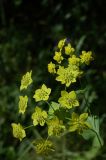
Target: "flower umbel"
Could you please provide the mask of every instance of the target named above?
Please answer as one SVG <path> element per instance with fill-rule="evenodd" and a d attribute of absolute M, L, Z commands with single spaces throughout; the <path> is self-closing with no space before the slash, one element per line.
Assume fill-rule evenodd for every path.
<path fill-rule="evenodd" d="M 68 93 L 67 91 L 61 91 L 61 96 L 58 101 L 61 105 L 61 107 L 68 109 L 79 106 L 79 101 L 78 103 L 77 97 L 75 91 L 72 91 Z"/>
<path fill-rule="evenodd" d="M 65 44 L 66 39 L 63 39 L 59 41 L 58 43 L 58 47 L 61 51 L 62 49 Z"/>
<path fill-rule="evenodd" d="M 10 124 L 12 125 L 13 131 L 13 136 L 16 138 L 20 139 L 21 142 L 23 138 L 27 136 L 26 135 L 25 131 L 22 126 L 21 124 L 20 126 L 20 123 L 17 124 L 15 123 Z"/>
<path fill-rule="evenodd" d="M 26 110 L 27 106 L 28 98 L 27 96 L 20 96 L 19 99 L 19 113 L 20 113 L 24 114 Z"/>
<path fill-rule="evenodd" d="M 93 60 L 92 53 L 91 51 L 85 52 L 87 51 L 82 51 L 82 55 L 80 55 L 81 61 L 81 62 L 87 64 L 85 65 L 89 65 L 89 63 Z"/>
<path fill-rule="evenodd" d="M 51 62 L 48 64 L 48 72 L 52 73 L 56 73 L 55 64 Z"/>
<path fill-rule="evenodd" d="M 41 108 L 37 106 L 35 109 L 35 111 L 32 115 L 31 117 L 33 121 L 33 125 L 35 126 L 39 124 L 42 126 L 44 126 L 45 122 L 47 118 L 47 112 L 42 110 Z"/>
<path fill-rule="evenodd" d="M 34 140 L 33 144 L 35 147 L 36 153 L 40 155 L 47 155 L 54 151 L 54 146 L 52 142 L 52 141 L 49 140 L 39 139 L 35 141 Z"/>
<path fill-rule="evenodd" d="M 36 90 L 34 95 L 33 98 L 35 98 L 36 102 L 40 101 L 44 100 L 42 101 L 47 101 L 49 98 L 50 92 L 51 94 L 51 89 L 46 87 L 46 86 L 44 83 L 41 88 L 42 89 L 38 89 Z"/>
<path fill-rule="evenodd" d="M 55 52 L 55 56 L 52 58 L 60 64 L 63 59 L 64 59 L 61 53 L 62 52 Z"/>
<path fill-rule="evenodd" d="M 61 82 L 61 84 L 65 84 L 67 88 L 68 87 L 69 87 L 71 83 L 72 83 L 76 82 L 76 78 L 77 78 L 80 72 L 79 71 L 77 67 L 72 65 L 70 65 L 66 68 L 62 67 L 64 66 L 59 66 L 59 70 L 58 68 L 57 73 L 58 77 L 57 75 L 56 80 Z"/>
<path fill-rule="evenodd" d="M 71 45 L 69 42 L 67 46 L 65 46 L 65 54 L 68 55 L 73 54 L 73 53 L 75 50 Z"/>
<path fill-rule="evenodd" d="M 70 123 L 69 131 L 71 132 L 78 131 L 79 135 L 80 134 L 84 131 L 83 130 L 90 128 L 91 128 L 88 122 L 86 121 L 88 117 L 88 113 L 84 113 L 79 116 L 79 115 L 74 112 L 73 111 L 72 116 Z"/>
<path fill-rule="evenodd" d="M 32 73 L 32 71 L 28 72 L 22 77 L 21 83 L 20 90 L 27 89 L 27 88 L 32 82 L 32 77 L 31 79 Z"/>
<path fill-rule="evenodd" d="M 65 126 L 63 125 L 63 121 L 58 119 L 59 118 L 55 117 L 53 118 L 47 121 L 49 122 L 47 122 L 48 128 L 48 135 L 50 136 L 54 135 L 52 136 L 60 136 L 63 131 L 65 130 Z"/>

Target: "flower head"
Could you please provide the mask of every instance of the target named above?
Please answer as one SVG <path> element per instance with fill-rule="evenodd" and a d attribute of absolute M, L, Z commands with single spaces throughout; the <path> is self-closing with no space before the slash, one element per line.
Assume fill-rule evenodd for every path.
<path fill-rule="evenodd" d="M 58 136 L 65 130 L 65 126 L 63 125 L 63 121 L 58 119 L 59 118 L 55 117 L 53 118 L 49 120 L 48 119 L 47 125 L 48 123 L 48 135 L 50 136 L 55 135 L 53 136 Z"/>
<path fill-rule="evenodd" d="M 52 73 L 56 73 L 55 64 L 51 62 L 48 64 L 48 72 Z"/>
<path fill-rule="evenodd" d="M 78 131 L 79 135 L 80 134 L 84 131 L 83 130 L 90 128 L 90 126 L 88 122 L 86 121 L 88 117 L 88 113 L 84 113 L 79 116 L 79 115 L 74 112 L 73 111 L 72 116 L 70 123 L 69 131 L 71 132 Z"/>
<path fill-rule="evenodd" d="M 65 44 L 66 39 L 63 39 L 59 41 L 58 43 L 58 47 L 61 51 L 62 49 Z"/>
<path fill-rule="evenodd" d="M 54 151 L 54 146 L 52 142 L 53 141 L 41 139 L 39 139 L 33 142 L 34 147 L 35 145 L 36 152 L 37 154 L 42 155 L 47 155 Z"/>
<path fill-rule="evenodd" d="M 69 109 L 74 107 L 79 106 L 79 101 L 78 103 L 77 97 L 75 91 L 72 91 L 68 93 L 67 91 L 61 91 L 61 96 L 58 101 L 61 105 L 63 108 Z"/>
<path fill-rule="evenodd" d="M 67 46 L 65 46 L 65 54 L 68 55 L 72 54 L 75 50 L 71 45 L 69 42 Z"/>
<path fill-rule="evenodd" d="M 42 110 L 41 108 L 37 107 L 35 108 L 35 112 L 33 113 L 31 118 L 33 119 L 33 125 L 35 126 L 39 124 L 42 126 L 44 126 L 45 122 L 47 118 L 47 112 Z"/>
<path fill-rule="evenodd" d="M 17 124 L 15 123 L 10 124 L 12 125 L 13 131 L 13 136 L 16 138 L 20 139 L 21 142 L 23 138 L 27 136 L 26 135 L 25 131 L 21 125 L 20 124 L 20 123 Z"/>
<path fill-rule="evenodd" d="M 61 53 L 62 52 L 57 52 L 56 50 L 55 54 L 56 55 L 52 58 L 60 64 L 63 59 L 64 59 Z"/>
<path fill-rule="evenodd" d="M 36 90 L 34 95 L 33 98 L 35 98 L 36 102 L 40 101 L 44 100 L 42 101 L 47 101 L 51 92 L 51 89 L 46 87 L 46 86 L 44 83 L 41 88 L 42 89 L 38 89 Z"/>
<path fill-rule="evenodd" d="M 66 68 L 62 67 L 64 66 L 59 66 L 59 70 L 58 68 L 57 73 L 58 77 L 57 75 L 56 80 L 61 82 L 61 84 L 65 84 L 67 88 L 68 87 L 69 87 L 71 83 L 72 83 L 76 82 L 76 78 L 77 78 L 80 72 L 79 71 L 77 67 L 73 65 L 70 65 Z"/>
<path fill-rule="evenodd" d="M 92 53 L 91 51 L 85 52 L 87 51 L 82 51 L 82 55 L 80 55 L 81 61 L 81 62 L 86 64 L 89 65 L 89 63 L 93 60 Z"/>
<path fill-rule="evenodd" d="M 27 88 L 32 82 L 32 77 L 31 79 L 32 73 L 32 71 L 28 72 L 22 77 L 21 83 L 20 90 L 27 89 Z"/>
<path fill-rule="evenodd" d="M 28 97 L 26 96 L 20 96 L 19 99 L 19 113 L 25 114 L 23 113 L 25 112 L 27 107 Z"/>
<path fill-rule="evenodd" d="M 80 60 L 81 59 L 75 56 L 77 55 L 72 55 L 72 57 L 68 58 L 68 60 L 69 64 L 74 65 L 79 65 Z"/>

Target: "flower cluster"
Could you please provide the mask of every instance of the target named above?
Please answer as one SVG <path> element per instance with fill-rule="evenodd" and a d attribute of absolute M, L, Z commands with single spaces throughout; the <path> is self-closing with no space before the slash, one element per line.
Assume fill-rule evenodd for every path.
<path fill-rule="evenodd" d="M 43 155 L 47 155 L 54 151 L 54 146 L 52 142 L 53 141 L 43 139 L 39 139 L 35 141 L 34 140 L 33 144 L 35 148 L 37 154 Z"/>
<path fill-rule="evenodd" d="M 48 126 L 48 135 L 50 136 L 54 135 L 52 136 L 60 136 L 61 133 L 65 130 L 65 126 L 63 125 L 63 121 L 58 119 L 58 117 L 53 117 L 52 119 L 48 120 L 47 124 Z"/>
<path fill-rule="evenodd" d="M 69 131 L 71 132 L 78 131 L 79 135 L 80 134 L 84 131 L 83 130 L 90 128 L 90 126 L 88 122 L 87 123 L 88 113 L 84 113 L 79 116 L 79 115 L 74 112 L 72 114 L 72 119 L 71 117 Z"/>
<path fill-rule="evenodd" d="M 40 101 L 44 100 L 42 101 L 47 101 L 51 92 L 51 89 L 46 87 L 46 86 L 44 83 L 41 88 L 42 89 L 37 89 L 35 92 L 34 96 L 32 97 L 34 98 L 36 102 Z"/>
<path fill-rule="evenodd" d="M 72 91 L 68 93 L 67 91 L 61 91 L 61 96 L 58 101 L 61 105 L 63 107 L 67 109 L 73 108 L 74 107 L 79 106 L 79 103 L 77 99 L 75 91 Z"/>
<path fill-rule="evenodd" d="M 64 39 L 60 40 L 57 45 L 57 49 L 54 54 L 53 56 L 53 60 L 54 62 L 51 61 L 48 65 L 48 72 L 54 75 L 55 76 L 55 80 L 59 82 L 63 85 L 62 90 L 58 93 L 62 95 L 58 98 L 58 102 L 50 102 L 50 101 L 49 97 L 51 93 L 51 88 L 46 87 L 46 84 L 42 84 L 40 88 L 36 89 L 34 94 L 33 97 L 35 101 L 33 102 L 37 103 L 34 111 L 31 116 L 32 122 L 30 126 L 23 128 L 21 124 L 12 123 L 13 132 L 13 136 L 21 141 L 26 135 L 25 129 L 29 128 L 33 126 L 35 127 L 38 125 L 42 126 L 46 125 L 47 127 L 47 131 L 48 135 L 46 140 L 42 138 L 33 142 L 33 144 L 36 150 L 37 154 L 42 154 L 47 155 L 52 151 L 54 151 L 54 146 L 52 142 L 52 141 L 48 139 L 53 136 L 58 137 L 59 137 L 66 132 L 72 132 L 76 131 L 80 134 L 84 131 L 82 130 L 88 129 L 91 127 L 87 121 L 88 115 L 88 113 L 83 113 L 80 115 L 72 111 L 76 108 L 80 106 L 79 100 L 77 94 L 77 92 L 73 90 L 70 90 L 72 84 L 76 82 L 78 77 L 82 77 L 81 76 L 83 72 L 81 69 L 81 65 L 84 64 L 88 65 L 93 60 L 92 53 L 91 51 L 85 52 L 87 51 L 82 51 L 82 53 L 78 56 L 74 48 L 68 39 Z M 24 89 L 26 90 L 31 83 L 33 82 L 32 77 L 32 71 L 30 71 L 25 74 L 22 78 L 21 82 L 20 91 Z M 19 96 L 19 113 L 23 114 L 26 113 L 28 98 L 27 94 Z M 62 110 L 65 110 L 70 115 L 71 119 L 64 117 L 65 116 L 62 112 Z M 44 111 L 41 106 L 43 103 L 48 105 Z M 63 114 L 63 119 L 60 115 L 59 117 L 59 112 Z M 58 114 L 56 114 L 56 111 L 59 111 Z M 63 88 L 64 85 L 64 90 Z"/>
<path fill-rule="evenodd" d="M 35 111 L 32 115 L 33 125 L 35 126 L 39 124 L 42 126 L 44 126 L 45 122 L 47 118 L 47 112 L 46 111 L 42 111 L 42 109 L 37 106 L 35 109 Z"/>

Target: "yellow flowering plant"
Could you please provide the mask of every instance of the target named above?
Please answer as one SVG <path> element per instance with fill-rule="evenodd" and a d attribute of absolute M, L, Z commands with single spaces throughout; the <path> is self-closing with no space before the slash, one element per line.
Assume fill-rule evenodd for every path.
<path fill-rule="evenodd" d="M 57 138 L 69 133 L 77 131 L 77 133 L 83 136 L 83 133 L 90 130 L 95 132 L 100 142 L 100 139 L 96 131 L 94 131 L 94 127 L 89 120 L 91 115 L 90 114 L 89 109 L 88 107 L 88 112 L 84 113 L 78 114 L 76 109 L 81 107 L 80 106 L 80 102 L 81 104 L 79 97 L 78 90 L 74 90 L 70 87 L 74 85 L 75 81 L 76 82 L 79 80 L 84 72 L 85 71 L 80 68 L 83 68 L 82 65 L 88 65 L 92 62 L 93 58 L 93 55 L 91 51 L 82 51 L 80 55 L 76 54 L 76 50 L 75 49 L 66 37 L 65 39 L 60 40 L 57 45 L 57 49 L 54 53 L 52 61 L 49 62 L 47 66 L 48 70 L 49 73 L 54 75 L 56 82 L 57 80 L 57 85 L 61 86 L 62 89 L 59 92 L 59 97 L 56 102 L 54 101 L 50 101 L 50 95 L 52 98 L 52 92 L 51 94 L 52 89 L 47 86 L 46 84 L 42 84 L 40 88 L 36 89 L 34 94 L 33 96 L 35 105 L 35 109 L 31 116 L 31 119 L 32 123 L 30 126 L 24 127 L 19 123 L 18 124 L 14 123 L 12 123 L 13 132 L 13 136 L 21 141 L 25 136 L 26 138 L 26 129 L 31 127 L 35 127 L 39 125 L 45 127 L 46 131 L 47 129 L 47 134 L 46 139 L 42 137 L 39 140 L 35 139 L 32 143 L 33 148 L 35 149 L 37 154 L 46 155 L 47 155 L 52 152 L 54 152 L 54 145 L 52 141 L 52 137 L 56 137 Z M 23 89 L 27 90 L 28 86 L 33 82 L 32 75 L 32 71 L 30 71 L 25 74 L 22 78 L 21 82 L 20 91 L 25 90 Z M 25 93 L 26 94 L 22 96 L 19 96 L 19 113 L 24 114 L 27 112 L 28 95 Z M 42 104 L 47 104 L 48 106 L 44 110 Z M 64 113 L 68 113 L 68 118 L 67 115 L 67 114 Z"/>

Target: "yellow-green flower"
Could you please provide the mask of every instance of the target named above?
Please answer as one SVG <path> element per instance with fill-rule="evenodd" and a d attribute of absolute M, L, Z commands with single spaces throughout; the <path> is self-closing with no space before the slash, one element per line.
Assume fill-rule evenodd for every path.
<path fill-rule="evenodd" d="M 48 72 L 52 73 L 56 73 L 55 64 L 51 62 L 48 64 Z"/>
<path fill-rule="evenodd" d="M 58 43 L 58 47 L 61 51 L 62 49 L 65 44 L 66 39 L 63 39 L 59 41 Z"/>
<path fill-rule="evenodd" d="M 52 142 L 53 141 L 41 139 L 37 139 L 39 140 L 35 140 L 33 143 L 33 144 L 35 147 L 36 153 L 40 155 L 47 155 L 54 151 L 54 146 Z"/>
<path fill-rule="evenodd" d="M 69 65 L 69 67 L 65 68 L 63 66 L 59 66 L 59 70 L 58 68 L 57 73 L 58 77 L 57 75 L 56 80 L 61 82 L 61 84 L 65 84 L 68 88 L 70 85 L 70 84 L 76 82 L 76 78 L 77 78 L 80 72 L 79 71 L 77 67 L 72 65 Z"/>
<path fill-rule="evenodd" d="M 63 125 L 63 121 L 58 119 L 59 118 L 55 117 L 53 118 L 47 121 L 49 122 L 47 122 L 48 128 L 48 135 L 50 136 L 54 135 L 52 136 L 60 136 L 61 133 L 65 130 L 65 126 Z"/>
<path fill-rule="evenodd" d="M 35 126 L 39 124 L 42 126 L 44 126 L 45 122 L 47 118 L 47 112 L 42 110 L 41 108 L 37 107 L 36 106 L 35 111 L 32 115 L 31 117 L 33 121 L 33 125 Z"/>
<path fill-rule="evenodd" d="M 89 63 L 93 60 L 92 53 L 91 51 L 85 52 L 87 51 L 82 51 L 82 55 L 80 55 L 81 61 L 81 62 L 86 64 L 89 65 Z"/>
<path fill-rule="evenodd" d="M 55 54 L 56 55 L 52 58 L 60 64 L 63 59 L 64 59 L 61 53 L 62 52 L 57 52 L 56 50 Z"/>
<path fill-rule="evenodd" d="M 28 101 L 28 97 L 26 96 L 19 96 L 19 113 L 20 113 L 24 114 L 26 110 Z"/>
<path fill-rule="evenodd" d="M 49 98 L 50 92 L 51 94 L 51 89 L 46 87 L 46 86 L 44 83 L 41 88 L 42 89 L 38 89 L 36 90 L 34 95 L 33 98 L 35 98 L 36 102 L 40 101 L 44 100 L 42 101 L 47 101 Z"/>
<path fill-rule="evenodd" d="M 75 50 L 71 45 L 69 42 L 67 46 L 65 46 L 65 54 L 68 55 L 72 54 Z"/>
<path fill-rule="evenodd" d="M 61 91 L 61 96 L 58 101 L 60 103 L 62 107 L 68 109 L 79 106 L 79 101 L 78 103 L 77 97 L 75 91 L 72 91 L 68 93 L 67 91 Z"/>
<path fill-rule="evenodd" d="M 75 65 L 79 65 L 80 60 L 81 59 L 75 56 L 77 55 L 72 55 L 72 57 L 68 58 L 69 65 L 70 64 Z"/>
<path fill-rule="evenodd" d="M 32 73 L 32 71 L 28 72 L 22 77 L 21 83 L 20 90 L 27 89 L 27 88 L 32 82 L 32 77 L 31 79 Z"/>
<path fill-rule="evenodd" d="M 17 124 L 15 123 L 10 124 L 12 125 L 13 131 L 13 136 L 16 138 L 20 139 L 21 142 L 23 138 L 27 136 L 26 135 L 25 131 L 22 126 L 21 124 L 20 126 L 20 123 Z"/>
<path fill-rule="evenodd" d="M 79 115 L 73 112 L 72 115 L 72 117 L 70 123 L 69 131 L 71 132 L 78 131 L 79 135 L 80 134 L 84 131 L 83 130 L 90 128 L 91 128 L 88 122 L 87 123 L 88 113 L 84 113 L 79 116 Z"/>

